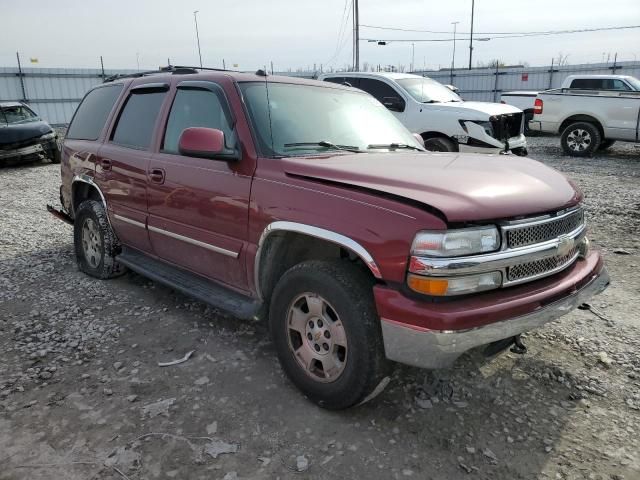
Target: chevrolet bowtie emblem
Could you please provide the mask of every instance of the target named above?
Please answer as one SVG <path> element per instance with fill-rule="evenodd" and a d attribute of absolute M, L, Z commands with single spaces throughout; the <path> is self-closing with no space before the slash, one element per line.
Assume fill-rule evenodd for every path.
<path fill-rule="evenodd" d="M 560 256 L 564 256 L 568 254 L 574 245 L 574 239 L 571 238 L 565 235 L 559 237 L 558 241 L 557 254 Z"/>

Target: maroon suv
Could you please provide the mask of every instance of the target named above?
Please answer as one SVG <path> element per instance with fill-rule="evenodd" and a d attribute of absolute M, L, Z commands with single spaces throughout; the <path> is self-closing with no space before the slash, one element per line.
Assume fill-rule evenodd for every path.
<path fill-rule="evenodd" d="M 609 279 L 598 251 L 589 250 L 581 193 L 561 174 L 533 160 L 519 157 L 427 152 L 378 100 L 358 90 L 329 83 L 254 74 L 176 68 L 172 71 L 112 80 L 89 91 L 76 111 L 63 146 L 61 200 L 64 211 L 53 212 L 74 224 L 74 239 L 79 269 L 98 278 L 111 278 L 130 269 L 244 318 L 268 318 L 273 341 L 286 374 L 310 399 L 327 408 L 344 408 L 362 401 L 385 385 L 387 359 L 425 368 L 445 367 L 470 348 L 488 345 L 491 354 L 518 341 L 518 335 L 560 317 L 606 287 Z"/>

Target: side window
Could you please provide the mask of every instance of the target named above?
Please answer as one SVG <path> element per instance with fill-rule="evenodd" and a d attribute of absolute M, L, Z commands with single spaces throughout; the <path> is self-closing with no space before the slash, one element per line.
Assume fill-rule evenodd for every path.
<path fill-rule="evenodd" d="M 163 142 L 162 151 L 168 153 L 178 153 L 179 137 L 185 129 L 191 127 L 201 127 L 214 128 L 222 131 L 225 135 L 225 142 L 227 147 L 231 147 L 236 143 L 231 120 L 226 107 L 226 100 L 210 90 L 189 88 L 178 88 L 170 113 Z"/>
<path fill-rule="evenodd" d="M 150 144 L 157 117 L 166 93 L 165 91 L 146 91 L 137 92 L 133 91 L 127 100 L 121 112 L 116 126 L 111 138 L 114 143 L 124 146 L 140 149 L 147 149 Z"/>
<path fill-rule="evenodd" d="M 405 102 L 404 100 L 397 91 L 387 84 L 378 80 L 366 78 L 361 78 L 360 81 L 359 88 L 365 91 L 375 97 L 379 101 L 387 107 L 391 98 L 400 101 L 394 110 L 399 111 L 404 111 L 405 106 Z"/>
<path fill-rule="evenodd" d="M 617 79 L 612 79 L 612 85 L 608 88 L 612 90 L 623 91 L 628 91 L 631 89 L 630 88 L 626 83 L 621 80 Z"/>
<path fill-rule="evenodd" d="M 76 110 L 66 134 L 66 138 L 84 140 L 96 140 L 104 127 L 106 120 L 122 90 L 122 86 L 118 84 L 95 88 L 89 92 L 84 98 Z"/>
<path fill-rule="evenodd" d="M 328 77 L 323 80 L 329 82 L 352 87 L 359 88 L 360 79 L 352 77 L 341 77 Z"/>

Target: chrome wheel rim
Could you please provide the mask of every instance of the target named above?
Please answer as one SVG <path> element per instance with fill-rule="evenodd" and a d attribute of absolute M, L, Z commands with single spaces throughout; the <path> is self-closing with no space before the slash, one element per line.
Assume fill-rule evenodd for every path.
<path fill-rule="evenodd" d="M 82 227 L 82 246 L 85 259 L 91 268 L 97 268 L 100 263 L 102 254 L 102 240 L 100 236 L 98 228 L 94 220 L 90 218 L 86 218 Z"/>
<path fill-rule="evenodd" d="M 347 339 L 343 324 L 336 311 L 324 298 L 314 293 L 307 292 L 295 297 L 288 310 L 286 326 L 286 332 L 289 348 L 300 368 L 310 377 L 319 382 L 328 383 L 337 380 L 343 372 L 346 365 L 348 350 Z"/>
<path fill-rule="evenodd" d="M 591 145 L 592 139 L 590 133 L 583 129 L 577 129 L 572 131 L 571 131 L 567 137 L 567 144 L 570 149 L 577 152 L 584 151 Z"/>

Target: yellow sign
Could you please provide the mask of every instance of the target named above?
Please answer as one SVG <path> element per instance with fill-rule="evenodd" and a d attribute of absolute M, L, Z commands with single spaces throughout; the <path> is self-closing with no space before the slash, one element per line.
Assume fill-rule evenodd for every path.
<path fill-rule="evenodd" d="M 38 63 L 38 58 L 30 58 L 30 63 Z"/>
<path fill-rule="evenodd" d="M 238 64 L 233 64 L 233 67 L 236 68 L 240 65 Z"/>

